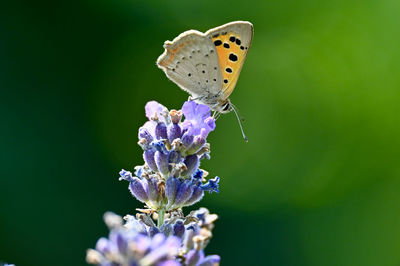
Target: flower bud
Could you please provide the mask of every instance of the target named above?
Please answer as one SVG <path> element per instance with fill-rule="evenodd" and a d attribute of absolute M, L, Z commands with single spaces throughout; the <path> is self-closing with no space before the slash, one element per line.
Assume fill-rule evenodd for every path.
<path fill-rule="evenodd" d="M 183 222 L 180 220 L 178 220 L 178 222 L 177 220 L 173 226 L 173 234 L 176 236 L 181 238 L 183 235 L 185 231 L 185 227 Z"/>
<path fill-rule="evenodd" d="M 147 140 L 147 143 L 151 143 L 153 140 L 153 138 L 149 131 L 145 127 L 141 127 L 140 129 L 139 127 L 139 131 L 138 138 L 141 139 L 143 138 Z"/>
<path fill-rule="evenodd" d="M 163 175 L 167 175 L 169 171 L 169 168 L 168 155 L 163 153 L 164 152 L 156 151 L 155 156 L 154 155 L 156 165 L 159 170 Z"/>
<path fill-rule="evenodd" d="M 134 177 L 133 181 L 131 181 L 129 185 L 129 189 L 131 193 L 135 198 L 144 203 L 148 201 L 149 199 L 148 195 L 144 186 L 143 187 L 143 182 L 136 177 Z"/>
<path fill-rule="evenodd" d="M 179 123 L 182 117 L 182 111 L 178 110 L 180 111 L 175 110 L 171 110 L 170 113 L 170 115 L 172 123 L 176 124 Z"/>
<path fill-rule="evenodd" d="M 181 156 L 179 152 L 172 150 L 174 151 L 171 151 L 168 155 L 168 159 L 169 163 L 173 163 L 175 164 L 180 162 L 181 158 Z"/>
<path fill-rule="evenodd" d="M 151 148 L 144 151 L 143 156 L 145 163 L 149 166 L 151 170 L 156 171 L 154 172 L 158 171 L 158 169 L 155 160 L 154 155 L 155 157 L 156 150 L 152 148 Z"/>
<path fill-rule="evenodd" d="M 174 204 L 176 207 L 180 207 L 189 199 L 193 192 L 190 181 L 186 181 L 182 183 L 181 183 L 177 191 L 177 192 Z"/>
<path fill-rule="evenodd" d="M 199 253 L 201 253 L 201 251 L 195 250 L 191 250 L 187 253 L 185 263 L 188 266 L 196 266 L 200 259 L 201 259 L 201 255 L 205 256 L 204 255 Z"/>
<path fill-rule="evenodd" d="M 204 195 L 204 193 L 203 189 L 198 186 L 197 186 L 193 188 L 193 192 L 191 196 L 184 204 L 184 206 L 188 206 L 192 205 L 196 203 L 202 199 Z"/>
<path fill-rule="evenodd" d="M 190 146 L 192 143 L 194 138 L 192 134 L 190 134 L 187 130 L 183 135 L 181 139 L 183 144 L 186 148 L 190 147 Z"/>
<path fill-rule="evenodd" d="M 153 226 L 149 228 L 148 232 L 150 237 L 152 237 L 157 234 L 161 232 L 160 231 L 156 226 Z"/>
<path fill-rule="evenodd" d="M 149 200 L 153 204 L 157 205 L 160 194 L 159 196 L 159 191 L 157 181 L 155 178 L 148 178 L 150 179 L 146 179 L 147 183 L 147 193 Z"/>
<path fill-rule="evenodd" d="M 184 176 L 191 176 L 197 169 L 199 165 L 199 160 L 198 156 L 193 154 L 194 155 L 189 155 L 185 158 L 184 162 L 187 168 L 182 174 Z"/>
<path fill-rule="evenodd" d="M 108 239 L 104 237 L 101 237 L 97 242 L 95 248 L 99 251 L 103 253 L 106 253 L 110 251 L 110 248 Z"/>
<path fill-rule="evenodd" d="M 207 140 L 200 135 L 197 136 L 195 136 L 192 144 L 186 152 L 188 154 L 194 154 L 198 152 L 205 144 Z"/>
<path fill-rule="evenodd" d="M 155 133 L 156 139 L 167 139 L 168 137 L 167 132 L 167 128 L 165 124 L 166 123 L 160 122 L 159 122 L 156 127 L 155 129 Z"/>
<path fill-rule="evenodd" d="M 181 137 L 182 133 L 181 128 L 178 124 L 172 123 L 168 126 L 167 132 L 168 134 L 168 139 L 171 144 L 173 141 L 174 140 Z"/>
<path fill-rule="evenodd" d="M 165 194 L 168 201 L 167 205 L 167 209 L 170 209 L 174 204 L 177 191 L 179 187 L 180 183 L 179 179 L 175 177 L 171 177 L 167 179 L 166 183 Z"/>

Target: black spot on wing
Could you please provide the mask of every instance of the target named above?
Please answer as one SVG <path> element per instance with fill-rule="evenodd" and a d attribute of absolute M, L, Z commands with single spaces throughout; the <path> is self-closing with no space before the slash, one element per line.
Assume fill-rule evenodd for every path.
<path fill-rule="evenodd" d="M 234 53 L 230 53 L 229 58 L 230 61 L 235 62 L 238 60 L 237 54 L 236 56 Z"/>
<path fill-rule="evenodd" d="M 222 41 L 220 40 L 216 40 L 215 42 L 214 40 L 214 45 L 217 46 L 221 45 L 222 43 Z"/>

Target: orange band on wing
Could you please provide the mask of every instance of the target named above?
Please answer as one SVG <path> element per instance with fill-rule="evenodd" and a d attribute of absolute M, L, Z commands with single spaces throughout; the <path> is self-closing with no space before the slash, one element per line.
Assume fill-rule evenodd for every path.
<path fill-rule="evenodd" d="M 214 35 L 212 38 L 218 54 L 220 66 L 222 72 L 223 80 L 223 85 L 222 92 L 223 90 L 224 99 L 227 99 L 234 89 L 236 84 L 243 64 L 245 59 L 248 47 L 243 46 L 241 42 L 239 34 L 228 32 L 226 34 Z"/>

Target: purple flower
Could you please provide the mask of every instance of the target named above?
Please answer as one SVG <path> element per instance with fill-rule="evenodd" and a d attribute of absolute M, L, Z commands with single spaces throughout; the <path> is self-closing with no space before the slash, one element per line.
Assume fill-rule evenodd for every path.
<path fill-rule="evenodd" d="M 209 107 L 205 105 L 195 103 L 194 101 L 186 101 L 182 107 L 182 111 L 185 117 L 183 124 L 183 130 L 187 129 L 191 134 L 196 136 L 201 134 L 202 138 L 206 138 L 209 133 L 215 129 L 215 119 L 211 117 L 211 112 Z"/>
<path fill-rule="evenodd" d="M 189 101 L 184 103 L 181 110 L 170 110 L 153 100 L 145 105 L 146 116 L 149 120 L 138 131 L 139 144 L 143 151 L 144 165 L 135 167 L 135 173 L 121 169 L 119 180 L 125 180 L 129 182 L 129 190 L 136 199 L 144 203 L 146 208 L 134 216 L 129 215 L 125 216 L 125 224 L 120 216 L 108 212 L 104 218 L 110 230 L 108 238 L 103 237 L 98 240 L 95 249 L 88 250 L 87 257 L 88 263 L 106 266 L 130 265 L 135 266 L 208 266 L 219 265 L 220 257 L 216 255 L 206 256 L 203 251 L 212 236 L 213 223 L 217 217 L 215 214 L 209 214 L 208 210 L 203 208 L 197 211 L 193 211 L 185 217 L 182 212 L 182 208 L 196 203 L 202 199 L 205 191 L 214 192 L 219 192 L 219 177 L 206 180 L 207 172 L 199 168 L 202 159 L 209 158 L 210 146 L 207 142 L 207 135 L 215 129 L 215 121 L 208 106 Z M 157 220 L 157 227 L 153 218 Z M 183 114 L 185 119 L 181 122 Z"/>
<path fill-rule="evenodd" d="M 210 179 L 206 184 L 202 185 L 201 184 L 201 188 L 205 191 L 209 191 L 209 193 L 215 192 L 219 193 L 219 177 L 215 177 L 214 179 Z"/>
<path fill-rule="evenodd" d="M 209 145 L 206 140 L 209 133 L 215 129 L 215 119 L 210 116 L 210 108 L 205 105 L 198 104 L 193 101 L 189 101 L 184 103 L 181 111 L 173 110 L 169 111 L 162 105 L 154 101 L 147 103 L 145 108 L 146 116 L 150 119 L 138 130 L 139 144 L 144 150 L 143 157 L 146 164 L 154 173 L 160 173 L 164 180 L 172 176 L 177 177 L 190 178 L 198 169 L 201 160 L 205 158 L 209 158 Z M 185 116 L 185 122 L 180 122 L 183 113 Z M 183 164 L 186 168 L 182 167 Z"/>
<path fill-rule="evenodd" d="M 167 112 L 167 108 L 159 103 L 155 101 L 151 101 L 146 104 L 145 109 L 146 116 L 149 120 L 153 120 L 154 118 L 159 119 L 163 122 L 166 122 L 164 116 L 165 118 L 165 112 Z"/>
<path fill-rule="evenodd" d="M 142 173 L 143 173 L 143 169 L 139 167 L 135 173 L 135 174 L 139 174 L 139 177 L 131 175 L 133 174 L 129 171 L 123 170 L 120 171 L 120 176 L 119 180 L 125 180 L 129 182 L 129 189 L 132 195 L 138 200 L 144 203 L 149 207 L 153 209 L 157 210 L 163 206 L 162 200 L 162 196 L 159 192 L 158 183 L 157 177 L 153 175 L 146 178 L 141 177 Z"/>
<path fill-rule="evenodd" d="M 167 236 L 162 233 L 157 233 L 152 237 L 138 230 L 138 227 L 132 225 L 132 218 L 139 222 L 134 218 L 130 217 L 129 224 L 122 225 L 122 218 L 112 213 L 105 213 L 105 221 L 117 219 L 120 223 L 107 224 L 110 229 L 109 238 L 101 237 L 96 244 L 96 249 L 88 249 L 86 259 L 88 263 L 105 266 L 112 265 L 118 266 L 131 265 L 162 265 L 177 266 L 182 265 L 176 260 L 181 244 L 181 239 L 175 236 Z"/>
<path fill-rule="evenodd" d="M 220 259 L 219 255 L 215 255 L 205 256 L 203 250 L 195 250 L 193 249 L 188 252 L 186 256 L 186 263 L 184 263 L 188 266 L 208 266 L 219 265 Z"/>
<path fill-rule="evenodd" d="M 124 170 L 120 170 L 120 180 L 125 180 L 129 182 L 129 189 L 132 195 L 138 200 L 146 204 L 146 206 L 155 210 L 163 209 L 169 211 L 192 205 L 196 203 L 202 199 L 204 195 L 204 191 L 218 191 L 218 183 L 217 185 L 213 179 L 203 184 L 201 178 L 203 171 L 198 170 L 193 177 L 189 179 L 185 179 L 177 177 L 169 177 L 165 182 L 164 189 L 166 193 L 160 194 L 156 175 L 148 174 L 148 172 L 143 173 L 143 168 L 137 168 L 136 174 L 142 174 L 148 177 L 134 176 L 133 177 L 131 172 Z"/>

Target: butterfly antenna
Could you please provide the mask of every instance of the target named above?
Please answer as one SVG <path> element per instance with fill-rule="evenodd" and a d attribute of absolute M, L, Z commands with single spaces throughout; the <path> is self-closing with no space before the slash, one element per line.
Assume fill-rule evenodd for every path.
<path fill-rule="evenodd" d="M 245 119 L 240 113 L 236 106 L 232 103 L 230 103 L 230 104 L 238 117 L 238 119 L 240 119 L 243 124 L 245 121 Z"/>
<path fill-rule="evenodd" d="M 243 137 L 246 142 L 248 142 L 248 139 L 245 134 L 243 128 L 242 124 L 242 120 L 241 117 L 240 117 L 236 107 L 235 106 L 231 104 L 233 110 L 237 118 L 241 131 Z"/>

